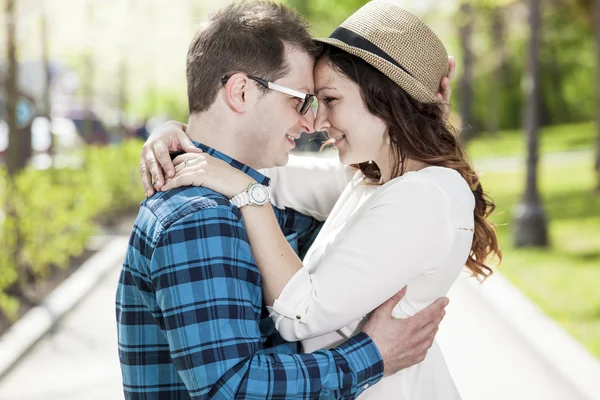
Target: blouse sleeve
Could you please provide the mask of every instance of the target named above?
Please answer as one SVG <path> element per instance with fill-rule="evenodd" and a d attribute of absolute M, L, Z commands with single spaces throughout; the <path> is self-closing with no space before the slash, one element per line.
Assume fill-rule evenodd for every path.
<path fill-rule="evenodd" d="M 326 158 L 295 156 L 291 155 L 288 163 L 285 167 L 271 168 L 259 171 L 271 179 L 272 203 L 279 208 L 291 208 L 303 214 L 308 215 L 320 221 L 324 221 L 327 217 L 346 186 L 350 182 L 353 172 L 353 168 L 342 165 L 337 158 Z"/>
<path fill-rule="evenodd" d="M 288 283 L 277 300 L 269 310 L 278 330 L 284 339 L 291 341 L 301 340 L 337 330 L 366 315 L 395 294 L 414 277 L 435 271 L 446 258 L 451 246 L 452 232 L 448 223 L 448 203 L 444 193 L 433 181 L 406 176 L 403 180 L 392 182 L 375 194 L 376 198 L 348 220 L 347 224 L 327 248 L 318 265 L 310 267 L 314 272 L 310 275 L 305 268 L 300 269 Z"/>

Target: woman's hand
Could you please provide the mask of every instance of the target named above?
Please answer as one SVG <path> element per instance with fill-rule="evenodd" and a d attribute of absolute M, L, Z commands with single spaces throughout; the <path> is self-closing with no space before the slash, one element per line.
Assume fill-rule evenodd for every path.
<path fill-rule="evenodd" d="M 196 147 L 186 135 L 186 125 L 176 121 L 169 121 L 161 124 L 155 128 L 142 148 L 140 168 L 140 173 L 145 192 L 147 197 L 151 197 L 155 192 L 163 187 L 165 174 L 169 177 L 175 176 L 175 170 L 169 154 L 183 151 L 189 153 L 201 153 L 202 151 Z"/>
<path fill-rule="evenodd" d="M 229 199 L 247 189 L 251 183 L 255 182 L 252 178 L 243 172 L 233 167 L 226 162 L 204 153 L 200 154 L 187 153 L 176 157 L 173 161 L 176 173 L 173 178 L 168 178 L 161 190 L 164 191 L 183 186 L 202 186 L 224 195 Z"/>
<path fill-rule="evenodd" d="M 443 110 L 445 119 L 447 119 L 449 115 L 450 111 L 451 88 L 450 83 L 455 73 L 456 61 L 454 57 L 450 56 L 448 57 L 449 63 L 449 67 L 448 74 L 442 78 L 438 92 L 436 96 L 439 102 L 443 104 Z"/>

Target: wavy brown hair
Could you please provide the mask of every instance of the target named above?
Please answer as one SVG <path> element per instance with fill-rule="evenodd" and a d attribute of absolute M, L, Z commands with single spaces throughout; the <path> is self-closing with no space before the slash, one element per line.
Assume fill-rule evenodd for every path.
<path fill-rule="evenodd" d="M 475 225 L 473 242 L 466 266 L 477 279 L 483 281 L 494 272 L 486 263 L 494 254 L 501 261 L 502 255 L 498 245 L 495 227 L 487 218 L 496 208 L 492 200 L 484 191 L 479 178 L 469 161 L 465 150 L 458 138 L 458 132 L 447 123 L 440 104 L 418 102 L 382 73 L 361 59 L 332 46 L 325 45 L 318 61 L 324 61 L 349 79 L 358 84 L 362 98 L 371 114 L 383 120 L 387 125 L 392 148 L 392 154 L 396 161 L 392 174 L 393 178 L 404 174 L 404 165 L 402 160 L 413 159 L 430 165 L 450 168 L 458 171 L 469 185 L 475 198 Z M 367 178 L 377 181 L 382 177 L 376 163 L 365 162 L 354 166 L 362 171 Z"/>

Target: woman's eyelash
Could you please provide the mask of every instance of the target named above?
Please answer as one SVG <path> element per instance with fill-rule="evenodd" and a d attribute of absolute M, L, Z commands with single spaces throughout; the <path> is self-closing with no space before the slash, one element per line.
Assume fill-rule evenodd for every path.
<path fill-rule="evenodd" d="M 327 97 L 323 99 L 324 102 L 329 103 L 332 101 L 336 100 L 336 98 L 331 97 Z"/>

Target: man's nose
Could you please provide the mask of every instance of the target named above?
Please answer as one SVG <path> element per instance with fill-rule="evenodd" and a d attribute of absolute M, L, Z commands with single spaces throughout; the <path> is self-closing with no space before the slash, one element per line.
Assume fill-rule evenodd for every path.
<path fill-rule="evenodd" d="M 301 124 L 303 131 L 309 134 L 313 133 L 315 132 L 314 127 L 315 118 L 314 114 L 312 110 L 308 110 L 305 114 L 300 116 L 301 118 Z"/>

